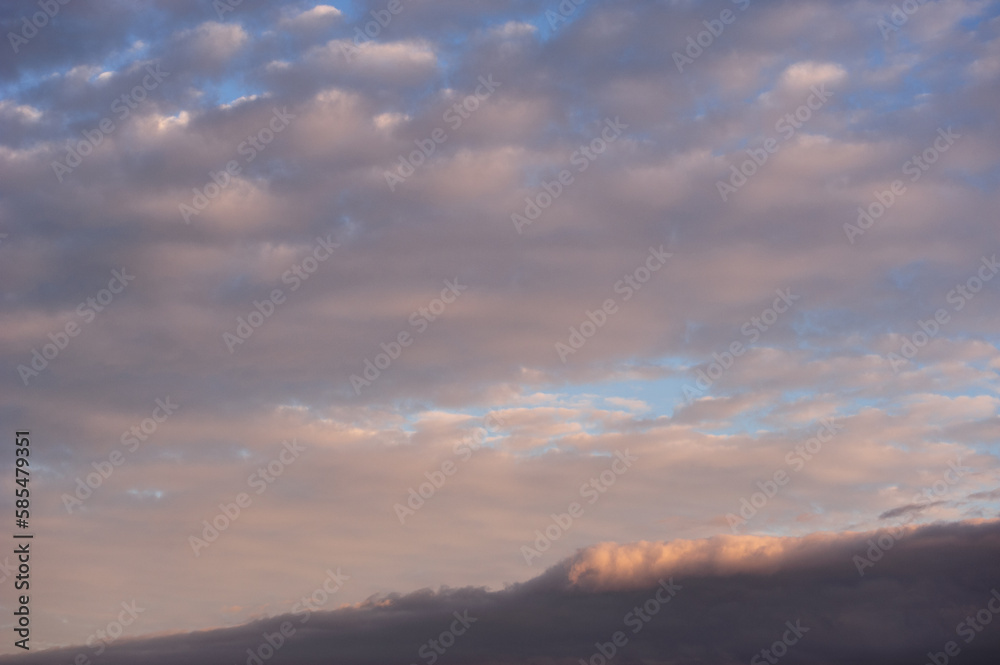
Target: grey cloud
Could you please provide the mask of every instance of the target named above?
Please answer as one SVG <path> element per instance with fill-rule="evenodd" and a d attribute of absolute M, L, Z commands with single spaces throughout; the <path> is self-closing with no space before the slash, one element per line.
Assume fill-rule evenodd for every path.
<path fill-rule="evenodd" d="M 417 649 L 455 624 L 455 613 L 473 621 L 441 659 L 453 663 L 575 663 L 594 654 L 596 643 L 608 643 L 617 630 L 629 637 L 619 656 L 627 662 L 742 663 L 787 634 L 789 624 L 806 629 L 789 651 L 799 663 L 900 663 L 918 661 L 929 651 L 941 651 L 950 639 L 960 645 L 963 662 L 986 665 L 1000 646 L 1000 633 L 986 628 L 970 641 L 956 634 L 956 626 L 1000 595 L 993 564 L 1000 553 L 1000 530 L 996 521 L 977 524 L 944 524 L 926 527 L 901 538 L 863 577 L 858 575 L 851 557 L 864 553 L 883 532 L 839 536 L 821 544 L 789 543 L 776 568 L 768 573 L 720 569 L 709 573 L 695 560 L 679 560 L 677 568 L 695 566 L 682 576 L 650 563 L 630 570 L 633 580 L 597 591 L 590 588 L 586 577 L 575 583 L 569 573 L 587 552 L 560 563 L 536 579 L 495 592 L 474 587 L 375 597 L 357 606 L 309 615 L 286 615 L 233 628 L 112 643 L 99 661 L 108 665 L 142 662 L 154 665 L 183 661 L 192 665 L 247 661 L 247 649 L 256 650 L 287 621 L 295 632 L 268 662 L 302 665 L 335 661 L 347 663 L 424 662 Z M 0 662 L 33 665 L 62 664 L 86 649 L 66 649 L 18 657 L 3 657 Z M 648 604 L 659 608 L 644 621 L 634 611 Z M 672 588 L 670 582 L 678 588 L 660 595 L 660 603 L 653 601 L 659 588 Z"/>
<path fill-rule="evenodd" d="M 944 501 L 933 501 L 922 504 L 910 504 L 902 506 L 885 511 L 878 516 L 880 520 L 885 520 L 908 515 L 918 514 L 931 507 L 948 503 Z"/>

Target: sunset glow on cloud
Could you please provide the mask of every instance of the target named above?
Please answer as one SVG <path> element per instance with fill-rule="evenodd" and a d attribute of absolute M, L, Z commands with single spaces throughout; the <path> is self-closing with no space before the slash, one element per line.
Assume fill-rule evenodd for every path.
<path fill-rule="evenodd" d="M 749 663 L 802 619 L 811 631 L 783 644 L 789 663 L 921 663 L 955 640 L 963 664 L 985 663 L 1000 650 L 1000 619 L 966 637 L 958 622 L 986 607 L 1000 583 L 1000 319 L 1000 126 L 1000 5 L 992 1 L 760 0 L 351 0 L 330 4 L 244 0 L 12 0 L 0 8 L 0 282 L 1 419 L 10 438 L 2 484 L 13 512 L 17 485 L 15 432 L 30 432 L 30 529 L 32 538 L 30 589 L 19 588 L 14 544 L 0 559 L 4 635 L 0 663 L 253 663 L 584 663 L 620 629 L 629 633 L 608 663 Z M 30 653 L 16 644 L 20 595 L 30 592 Z M 632 634 L 622 616 L 648 601 L 663 611 Z M 287 620 L 296 626 L 266 660 L 255 650 Z"/>

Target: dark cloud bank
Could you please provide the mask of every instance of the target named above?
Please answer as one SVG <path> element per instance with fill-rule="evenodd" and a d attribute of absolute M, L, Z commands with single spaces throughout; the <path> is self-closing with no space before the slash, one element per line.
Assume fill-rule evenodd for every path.
<path fill-rule="evenodd" d="M 456 624 L 456 611 L 475 620 L 435 662 L 445 665 L 500 663 L 574 664 L 597 653 L 595 643 L 609 643 L 618 630 L 628 639 L 612 660 L 618 663 L 744 664 L 785 636 L 795 639 L 786 622 L 806 629 L 779 659 L 772 653 L 770 662 L 891 665 L 928 662 L 928 652 L 941 653 L 950 640 L 959 652 L 947 660 L 965 665 L 994 664 L 1000 649 L 1000 615 L 985 625 L 969 626 L 967 616 L 984 618 L 1000 605 L 1000 535 L 998 520 L 926 526 L 891 539 L 888 532 L 813 536 L 801 539 L 723 537 L 700 542 L 605 545 L 583 550 L 530 581 L 495 592 L 477 588 L 431 590 L 371 599 L 359 606 L 305 615 L 286 615 L 234 628 L 119 642 L 93 661 L 106 665 L 213 665 L 248 662 L 248 649 L 257 649 L 287 621 L 296 631 L 266 662 L 290 665 L 428 663 L 433 650 L 420 648 Z M 28 656 L 0 658 L 0 663 L 70 664 L 80 649 L 62 649 Z M 654 615 L 641 625 L 633 608 L 653 603 L 659 578 L 679 586 Z M 854 556 L 866 556 L 870 539 L 893 543 L 878 561 L 860 576 Z"/>

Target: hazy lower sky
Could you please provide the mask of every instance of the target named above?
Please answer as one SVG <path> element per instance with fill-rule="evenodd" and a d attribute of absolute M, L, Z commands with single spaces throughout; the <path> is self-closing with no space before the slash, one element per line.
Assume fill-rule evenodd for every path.
<path fill-rule="evenodd" d="M 787 644 L 788 662 L 916 662 L 955 639 L 970 665 L 1000 642 L 1000 617 L 967 644 L 955 624 L 987 605 L 1000 582 L 1000 391 L 1000 195 L 1000 3 L 982 0 L 890 1 L 355 0 L 332 4 L 246 0 L 8 0 L 0 9 L 0 393 L 5 501 L 14 502 L 14 431 L 31 431 L 31 652 L 67 648 L 36 660 L 13 645 L 16 555 L 0 555 L 5 662 L 68 663 L 81 654 L 95 662 L 246 662 L 278 617 L 320 611 L 269 662 L 577 664 L 620 629 L 631 635 L 613 658 L 622 663 L 747 663 L 808 613 L 812 631 Z M 623 617 L 674 578 L 660 621 L 633 635 Z M 472 606 L 484 615 L 443 652 L 419 652 Z"/>

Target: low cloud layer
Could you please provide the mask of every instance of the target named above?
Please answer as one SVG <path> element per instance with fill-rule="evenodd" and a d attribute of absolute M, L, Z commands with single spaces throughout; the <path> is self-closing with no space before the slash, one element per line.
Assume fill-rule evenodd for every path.
<path fill-rule="evenodd" d="M 764 649 L 798 663 L 875 665 L 923 661 L 927 653 L 959 648 L 962 663 L 990 664 L 1000 646 L 1000 580 L 995 563 L 1000 555 L 1000 521 L 931 525 L 914 530 L 817 535 L 801 539 L 726 537 L 687 543 L 606 544 L 583 550 L 532 580 L 497 592 L 474 587 L 381 596 L 334 611 L 280 616 L 236 628 L 131 641 L 111 645 L 98 661 L 106 665 L 187 663 L 193 665 L 254 661 L 252 651 L 269 657 L 265 662 L 291 665 L 405 663 L 503 664 L 603 662 L 598 655 L 616 653 L 617 662 L 726 665 L 747 662 Z M 67 649 L 3 662 L 45 665 L 69 662 L 79 650 Z M 873 566 L 859 574 L 854 557 L 876 557 Z"/>

